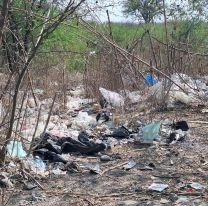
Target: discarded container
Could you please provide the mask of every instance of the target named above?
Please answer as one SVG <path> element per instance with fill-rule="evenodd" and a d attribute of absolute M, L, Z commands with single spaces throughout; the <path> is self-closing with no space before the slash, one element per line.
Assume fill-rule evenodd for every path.
<path fill-rule="evenodd" d="M 156 76 L 152 76 L 149 72 L 147 73 L 145 78 L 149 86 L 152 86 L 156 84 L 158 80 Z"/>
<path fill-rule="evenodd" d="M 123 97 L 119 94 L 115 92 L 111 91 L 105 89 L 100 87 L 99 89 L 104 98 L 113 106 L 115 107 L 119 107 L 124 106 L 124 97 Z"/>
<path fill-rule="evenodd" d="M 152 185 L 147 189 L 154 191 L 161 192 L 167 188 L 168 188 L 168 185 L 167 184 L 157 183 L 152 183 Z"/>
<path fill-rule="evenodd" d="M 13 157 L 17 157 L 22 158 L 26 157 L 27 153 L 24 151 L 23 147 L 22 142 L 20 142 L 16 140 L 12 140 L 11 142 L 10 140 L 6 146 L 6 150 L 9 156 Z"/>
<path fill-rule="evenodd" d="M 156 122 L 158 123 L 152 123 L 147 125 L 142 129 L 143 133 L 143 139 L 144 143 L 149 143 L 153 142 L 154 139 L 158 138 L 161 124 L 161 122 Z"/>

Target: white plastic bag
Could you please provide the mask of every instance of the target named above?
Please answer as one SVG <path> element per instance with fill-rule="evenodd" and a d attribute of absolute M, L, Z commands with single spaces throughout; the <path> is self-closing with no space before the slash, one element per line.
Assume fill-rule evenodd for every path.
<path fill-rule="evenodd" d="M 141 101 L 142 100 L 142 96 L 141 96 L 139 91 L 135 91 L 128 93 L 127 96 L 130 100 L 132 104 L 133 103 L 137 103 Z"/>
<path fill-rule="evenodd" d="M 111 105 L 115 107 L 119 107 L 124 106 L 124 97 L 123 97 L 119 94 L 115 92 L 107 90 L 101 87 L 100 86 L 99 90 L 103 96 Z"/>
<path fill-rule="evenodd" d="M 192 96 L 190 96 L 181 91 L 171 91 L 170 94 L 170 96 L 174 98 L 176 102 L 177 101 L 183 103 L 187 105 L 195 105 L 196 103 L 196 106 L 199 102 L 200 101 Z"/>
<path fill-rule="evenodd" d="M 23 160 L 24 167 L 29 170 L 34 172 L 34 173 L 42 176 L 46 176 L 47 174 L 46 170 L 46 166 L 44 162 L 39 158 L 37 157 L 33 159 L 29 158 Z"/>
<path fill-rule="evenodd" d="M 67 96 L 67 105 L 66 105 L 69 110 L 79 109 L 78 108 L 80 107 L 81 103 L 81 99 L 79 97 L 75 97 Z"/>
<path fill-rule="evenodd" d="M 150 87 L 149 88 L 150 96 L 155 96 L 153 97 L 157 98 L 155 99 L 160 101 L 163 100 L 164 94 L 164 90 L 162 82 L 159 82 L 154 85 Z"/>
<path fill-rule="evenodd" d="M 81 112 L 83 111 L 79 112 L 78 116 L 75 118 L 72 124 L 72 128 L 75 129 L 87 129 L 93 127 L 97 125 L 96 119 L 94 117 L 90 116 L 89 116 L 87 112 Z"/>

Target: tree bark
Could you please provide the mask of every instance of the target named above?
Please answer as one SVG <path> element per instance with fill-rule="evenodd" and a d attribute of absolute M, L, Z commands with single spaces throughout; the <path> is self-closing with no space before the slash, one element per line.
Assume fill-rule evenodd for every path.
<path fill-rule="evenodd" d="M 1 10 L 0 21 L 0 45 L 2 41 L 3 32 L 7 17 L 9 8 L 10 0 L 3 0 L 2 11 Z"/>

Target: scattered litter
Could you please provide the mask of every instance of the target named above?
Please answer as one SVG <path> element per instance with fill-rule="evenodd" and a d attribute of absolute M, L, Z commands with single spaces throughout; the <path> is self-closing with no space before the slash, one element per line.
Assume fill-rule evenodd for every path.
<path fill-rule="evenodd" d="M 91 155 L 99 152 L 105 150 L 106 147 L 105 144 L 101 143 L 96 143 L 92 141 L 89 141 L 89 139 L 83 139 L 79 138 L 79 141 L 77 141 L 73 139 L 68 137 L 66 141 L 61 145 L 62 153 L 69 153 L 78 152 L 78 153 Z"/>
<path fill-rule="evenodd" d="M 109 137 L 113 137 L 117 139 L 125 139 L 129 138 L 130 134 L 131 134 L 129 130 L 123 126 L 121 127 L 120 127 L 114 130 L 112 134 L 106 135 L 104 136 Z"/>
<path fill-rule="evenodd" d="M 93 127 L 95 127 L 97 124 L 97 122 L 95 118 L 91 116 L 89 116 L 87 112 L 84 112 L 80 111 L 79 113 L 72 123 L 72 128 L 77 129 L 87 129 Z"/>
<path fill-rule="evenodd" d="M 27 190 L 31 190 L 37 187 L 37 185 L 35 183 L 31 182 L 24 182 L 24 189 Z"/>
<path fill-rule="evenodd" d="M 130 159 L 127 164 L 123 166 L 123 169 L 128 170 L 129 170 L 136 166 L 137 163 L 132 159 Z"/>
<path fill-rule="evenodd" d="M 152 183 L 152 184 L 148 189 L 152 191 L 154 191 L 161 192 L 167 188 L 168 188 L 168 185 L 167 184 L 157 183 Z"/>
<path fill-rule="evenodd" d="M 31 200 L 35 202 L 36 201 L 42 201 L 46 198 L 44 196 L 35 192 L 33 192 L 32 195 Z"/>
<path fill-rule="evenodd" d="M 165 99 L 163 98 L 165 93 L 164 92 L 163 84 L 162 82 L 158 82 L 149 88 L 149 94 L 151 98 L 152 96 L 155 100 L 159 101 L 163 101 Z"/>
<path fill-rule="evenodd" d="M 102 122 L 102 123 L 106 122 L 110 120 L 110 111 L 107 109 L 103 109 L 97 114 L 96 119 L 96 120 L 98 123 L 101 118 Z"/>
<path fill-rule="evenodd" d="M 101 172 L 100 165 L 96 163 L 95 164 L 91 163 L 88 163 L 86 166 L 90 171 L 91 172 L 95 174 L 100 174 Z"/>
<path fill-rule="evenodd" d="M 119 94 L 115 92 L 107 90 L 101 87 L 99 89 L 104 98 L 113 106 L 115 107 L 119 107 L 124 106 L 124 98 Z"/>
<path fill-rule="evenodd" d="M 66 175 L 66 171 L 63 171 L 58 168 L 54 169 L 51 171 L 52 174 L 57 175 Z"/>
<path fill-rule="evenodd" d="M 80 172 L 80 168 L 78 164 L 72 161 L 70 162 L 69 160 L 64 166 L 64 170 L 65 170 L 71 173 L 75 173 Z"/>
<path fill-rule="evenodd" d="M 106 155 L 102 155 L 100 158 L 101 161 L 111 161 L 112 160 L 110 156 Z"/>
<path fill-rule="evenodd" d="M 148 72 L 149 73 L 147 73 L 145 78 L 149 86 L 152 86 L 156 84 L 157 82 L 158 81 L 156 76 L 152 75 Z"/>
<path fill-rule="evenodd" d="M 0 187 L 7 188 L 12 188 L 13 186 L 13 185 L 9 178 L 8 179 L 8 174 L 5 172 L 1 172 L 0 175 Z"/>
<path fill-rule="evenodd" d="M 65 137 L 65 135 L 63 131 L 52 129 L 54 130 L 50 130 L 49 129 L 48 134 L 51 135 L 58 137 Z"/>
<path fill-rule="evenodd" d="M 96 143 L 93 141 L 89 140 L 89 135 L 85 132 L 87 131 L 81 131 L 79 135 L 78 136 L 78 140 L 72 139 L 74 138 L 68 137 L 58 138 L 54 136 L 50 136 L 48 133 L 44 134 L 41 142 L 40 142 L 36 145 L 36 149 L 33 153 L 33 155 L 38 155 L 41 159 L 45 160 L 49 160 L 51 162 L 62 162 L 65 164 L 68 162 L 60 155 L 62 154 L 71 153 L 75 153 L 86 154 L 91 155 L 99 152 L 105 150 L 106 146 L 102 143 Z"/>
<path fill-rule="evenodd" d="M 32 98 L 26 115 L 31 115 L 30 121 L 23 122 L 20 135 L 24 137 L 25 143 L 24 148 L 22 142 L 15 140 L 9 141 L 6 147 L 7 156 L 24 158 L 20 160 L 15 158 L 5 163 L 6 170 L 9 174 L 0 173 L 0 187 L 11 188 L 20 179 L 23 184 L 23 189 L 28 190 L 32 190 L 37 187 L 41 187 L 38 181 L 42 178 L 57 176 L 60 178 L 68 173 L 73 182 L 75 178 L 80 178 L 80 183 L 84 182 L 86 187 L 91 186 L 87 178 L 83 179 L 87 170 L 95 174 L 99 174 L 105 180 L 105 174 L 111 183 L 112 176 L 121 177 L 126 181 L 125 175 L 129 176 L 130 172 L 124 171 L 134 168 L 132 173 L 132 179 L 128 179 L 137 182 L 138 177 L 142 184 L 151 179 L 154 183 L 148 189 L 152 191 L 163 192 L 166 188 L 172 187 L 173 182 L 176 193 L 171 193 L 164 199 L 157 198 L 154 204 L 169 204 L 176 201 L 181 194 L 190 195 L 202 193 L 195 190 L 202 190 L 207 187 L 197 182 L 191 182 L 188 175 L 186 179 L 174 172 L 183 172 L 185 165 L 189 168 L 195 162 L 200 162 L 200 167 L 195 170 L 200 173 L 196 180 L 202 182 L 200 174 L 206 174 L 206 147 L 203 140 L 199 145 L 194 136 L 189 135 L 189 127 L 188 123 L 208 124 L 199 118 L 198 123 L 193 121 L 187 116 L 187 121 L 181 119 L 177 122 L 173 121 L 174 115 L 168 117 L 169 119 L 158 121 L 158 113 L 154 116 L 151 110 L 140 112 L 140 106 L 143 104 L 148 106 L 149 99 L 140 91 L 120 91 L 120 94 L 100 87 L 100 91 L 103 97 L 100 99 L 83 99 L 84 95 L 80 97 L 80 91 L 71 91 L 67 90 L 67 95 L 71 93 L 72 96 L 66 96 L 67 98 L 66 110 L 57 109 L 52 112 L 45 134 L 41 134 L 43 133 L 48 116 L 49 106 L 52 102 L 52 99 L 43 100 L 44 110 L 40 118 L 38 127 L 32 147 L 32 154 L 28 158 L 26 152 L 28 148 L 27 141 L 31 141 L 36 123 L 37 113 L 37 109 Z M 184 86 L 184 82 L 179 77 L 176 83 L 184 88 L 183 92 L 176 86 L 170 84 L 170 93 L 167 93 L 171 102 L 175 108 L 189 106 L 197 106 L 201 105 L 201 99 L 205 100 L 206 93 L 208 102 L 208 86 L 204 85 L 203 82 L 198 82 L 200 87 L 194 89 L 195 84 L 191 77 L 186 76 L 191 87 Z M 151 97 L 155 97 L 156 100 L 162 100 L 166 91 L 165 85 L 162 79 L 159 83 L 156 77 L 152 77 L 148 73 L 146 79 L 149 85 L 148 90 Z M 139 187 L 130 181 L 132 191 L 130 191 L 127 182 L 125 187 L 112 188 L 112 193 L 118 194 L 136 192 L 140 192 L 143 186 Z M 119 201 L 116 205 L 136 205 L 141 204 L 136 201 L 130 200 Z M 44 197 L 36 193 L 32 193 L 32 201 L 42 201 Z M 99 176 L 94 177 L 88 174 L 89 178 L 98 183 L 97 179 Z M 200 107 L 198 110 L 205 114 L 208 110 Z M 163 179 L 168 179 L 168 184 L 158 183 Z M 145 200 L 140 203 L 151 205 L 151 201 Z M 200 151 L 200 155 L 192 154 L 194 150 Z M 23 169 L 20 174 L 17 172 L 19 168 Z M 57 108 L 61 108 L 61 104 L 57 103 Z M 138 107 L 136 111 L 132 110 L 134 106 Z M 139 147 L 136 143 L 139 138 Z M 76 192 L 73 187 L 69 189 Z M 118 114 L 122 108 L 122 114 Z M 146 122 L 152 118 L 152 122 Z M 183 117 L 186 119 L 186 113 Z M 183 161 L 177 161 L 182 158 Z M 68 189 L 64 188 L 63 192 Z M 37 182 L 36 178 L 40 178 Z M 149 119 L 149 112 L 151 116 Z M 186 150 L 183 149 L 185 145 Z M 123 161 L 116 161 L 119 159 Z"/>
<path fill-rule="evenodd" d="M 196 190 L 201 190 L 205 187 L 199 183 L 195 182 L 194 182 L 190 184 L 191 187 Z"/>
<path fill-rule="evenodd" d="M 182 129 L 180 130 L 184 131 L 188 131 L 189 129 L 189 127 L 186 121 L 179 121 L 177 122 L 172 124 L 172 128 L 176 130 Z"/>
<path fill-rule="evenodd" d="M 139 91 L 133 91 L 135 92 L 130 92 L 127 94 L 127 98 L 129 98 L 130 102 L 133 103 L 137 103 L 141 101 L 142 100 L 142 96 L 141 96 Z"/>
<path fill-rule="evenodd" d="M 181 91 L 171 91 L 170 94 L 170 96 L 174 98 L 176 102 L 180 102 L 185 104 L 188 105 L 192 105 L 196 103 L 197 101 L 198 100 L 194 100 L 193 97 L 188 96 L 188 95 Z"/>
<path fill-rule="evenodd" d="M 179 141 L 183 141 L 186 134 L 181 132 L 180 134 L 180 131 L 182 130 L 177 130 L 177 132 L 172 132 L 168 138 L 167 137 L 166 143 L 170 144 L 174 144 Z"/>
<path fill-rule="evenodd" d="M 149 164 L 143 167 L 138 168 L 141 170 L 144 170 L 149 171 L 147 170 L 152 171 L 154 168 L 155 170 L 155 165 L 153 163 L 149 163 Z"/>
<path fill-rule="evenodd" d="M 11 142 L 10 140 L 6 146 L 6 149 L 9 156 L 12 157 L 17 157 L 22 158 L 26 157 L 27 153 L 24 151 L 23 147 L 22 142 L 20 142 L 16 140 L 12 140 Z"/>
<path fill-rule="evenodd" d="M 149 143 L 154 142 L 152 141 L 158 138 L 161 124 L 161 122 L 156 122 L 158 123 L 151 123 L 147 125 L 142 129 L 143 133 L 143 142 L 145 143 Z"/>
<path fill-rule="evenodd" d="M 201 111 L 204 115 L 204 113 L 208 113 L 208 109 L 202 109 L 202 111 Z"/>
<path fill-rule="evenodd" d="M 37 158 L 33 159 L 28 158 L 23 160 L 23 164 L 26 169 L 30 171 L 32 171 L 36 174 L 43 176 L 47 175 L 46 170 L 46 166 L 44 162 L 40 158 L 36 157 Z"/>

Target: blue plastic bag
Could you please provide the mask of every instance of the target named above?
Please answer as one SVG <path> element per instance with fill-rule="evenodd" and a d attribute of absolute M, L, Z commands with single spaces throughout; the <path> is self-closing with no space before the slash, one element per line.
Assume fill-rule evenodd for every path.
<path fill-rule="evenodd" d="M 16 157 L 23 158 L 27 156 L 27 154 L 24 150 L 23 147 L 22 142 L 20 142 L 16 140 L 12 140 L 11 142 L 10 140 L 6 146 L 7 153 L 12 157 Z"/>
<path fill-rule="evenodd" d="M 145 78 L 149 86 L 153 86 L 154 85 L 158 82 L 158 80 L 156 76 L 152 76 L 149 72 L 147 73 Z"/>
<path fill-rule="evenodd" d="M 158 137 L 160 129 L 161 123 L 162 122 L 158 122 L 154 123 L 151 123 L 147 125 L 142 129 L 144 142 L 148 142 L 146 143 L 150 142 L 150 143 L 154 141 L 154 139 L 156 139 Z"/>

